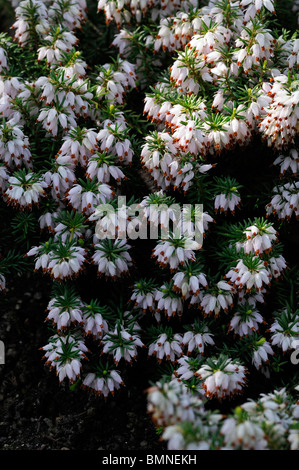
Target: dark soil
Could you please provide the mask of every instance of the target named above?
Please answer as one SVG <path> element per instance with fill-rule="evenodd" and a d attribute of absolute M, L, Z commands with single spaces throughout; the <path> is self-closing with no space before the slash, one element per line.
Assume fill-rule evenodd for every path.
<path fill-rule="evenodd" d="M 0 339 L 5 343 L 5 365 L 0 365 L 0 450 L 58 450 L 62 449 L 77 450 L 162 450 L 166 445 L 161 442 L 146 410 L 146 396 L 145 389 L 150 386 L 144 365 L 146 358 L 140 358 L 136 365 L 129 367 L 126 378 L 126 386 L 113 397 L 106 399 L 98 398 L 79 388 L 71 391 L 66 383 L 60 385 L 54 372 L 50 372 L 44 365 L 40 348 L 48 343 L 49 333 L 44 322 L 48 296 L 46 291 L 48 287 L 45 282 L 38 285 L 29 278 L 23 278 L 13 284 L 17 287 L 8 291 L 1 299 L 1 314 Z"/>

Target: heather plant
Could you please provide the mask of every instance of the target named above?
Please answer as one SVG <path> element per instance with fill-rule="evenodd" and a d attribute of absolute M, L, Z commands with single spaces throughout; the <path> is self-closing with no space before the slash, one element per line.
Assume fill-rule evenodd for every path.
<path fill-rule="evenodd" d="M 118 394 L 126 382 L 126 371 L 139 359 L 156 371 L 149 379 L 148 408 L 169 449 L 299 449 L 298 362 L 299 307 L 298 244 L 299 192 L 298 172 L 299 94 L 299 39 L 296 32 L 298 3 L 269 0 L 152 1 L 80 0 L 2 0 L 3 7 L 15 17 L 10 31 L 0 35 L 0 146 L 1 232 L 0 287 L 2 294 L 23 274 L 51 285 L 51 293 L 45 303 L 49 342 L 40 346 L 46 366 L 57 374 L 60 386 L 81 387 L 103 398 Z"/>

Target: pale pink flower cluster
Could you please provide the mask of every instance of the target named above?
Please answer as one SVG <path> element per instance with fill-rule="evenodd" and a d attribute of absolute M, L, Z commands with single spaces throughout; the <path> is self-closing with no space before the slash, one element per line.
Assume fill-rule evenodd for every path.
<path fill-rule="evenodd" d="M 15 173 L 15 176 L 10 176 L 7 181 L 8 186 L 4 194 L 4 197 L 7 203 L 8 204 L 21 209 L 19 210 L 24 210 L 25 208 L 32 209 L 33 205 L 39 205 L 40 199 L 46 194 L 44 189 L 46 186 L 45 182 L 40 178 L 36 176 L 32 173 L 27 173 L 21 180 Z"/>
<path fill-rule="evenodd" d="M 283 353 L 284 353 L 293 349 L 296 349 L 296 339 L 299 334 L 299 315 L 294 315 L 292 319 L 284 325 L 280 320 L 279 322 L 280 318 L 278 318 L 274 321 L 268 331 L 271 333 L 271 342 L 272 346 L 277 346 L 282 349 Z M 286 314 L 286 309 L 284 311 Z"/>
<path fill-rule="evenodd" d="M 50 342 L 48 344 L 41 348 L 45 353 L 43 358 L 46 359 L 46 364 L 55 371 L 60 383 L 66 378 L 72 383 L 73 383 L 81 376 L 82 360 L 88 359 L 87 358 L 86 354 L 88 350 L 83 341 L 71 336 L 72 335 L 63 336 L 56 334 L 50 338 Z M 69 358 L 64 358 L 64 348 L 68 346 Z"/>
<path fill-rule="evenodd" d="M 32 160 L 30 149 L 29 139 L 24 133 L 20 123 L 16 123 L 13 119 L 9 119 L 5 125 L 0 125 L 0 158 L 3 163 L 10 169 L 17 169 L 24 165 L 27 168 L 31 168 L 32 164 L 31 160 Z"/>
<path fill-rule="evenodd" d="M 267 447 L 267 442 L 265 433 L 262 428 L 261 425 L 250 420 L 249 419 L 239 423 L 234 417 L 226 419 L 221 429 L 221 434 L 224 436 L 225 444 L 234 447 L 240 447 L 245 450 L 265 450 Z"/>
<path fill-rule="evenodd" d="M 271 215 L 275 215 L 280 220 L 290 220 L 293 215 L 298 219 L 299 217 L 299 184 L 298 180 L 293 182 L 287 182 L 284 184 L 278 185 L 273 188 L 273 196 L 270 202 L 267 204 L 266 209 L 267 216 Z"/>
<path fill-rule="evenodd" d="M 53 297 L 50 301 L 47 307 L 47 314 L 46 321 L 52 321 L 56 327 L 58 332 L 62 330 L 66 330 L 72 323 L 79 324 L 83 321 L 82 316 L 82 311 L 79 305 L 74 308 L 70 307 L 64 307 L 62 301 L 62 305 L 58 305 L 57 299 Z M 80 304 L 82 305 L 81 299 Z"/>
<path fill-rule="evenodd" d="M 262 371 L 263 366 L 269 362 L 270 358 L 270 356 L 274 355 L 274 352 L 269 342 L 262 338 L 262 342 L 261 340 L 260 343 L 254 351 L 252 359 L 252 362 L 256 369 L 261 369 Z"/>
<path fill-rule="evenodd" d="M 295 138 L 298 132 L 299 102 L 299 91 L 297 86 L 290 87 L 287 75 L 276 75 L 268 93 L 272 97 L 272 101 L 265 110 L 267 114 L 265 118 L 260 122 L 259 129 L 265 139 L 269 145 L 273 145 L 276 149 L 280 150 L 285 147 L 294 144 Z"/>
<path fill-rule="evenodd" d="M 69 52 L 77 45 L 78 41 L 76 37 L 72 32 L 60 30 L 62 31 L 59 34 L 55 31 L 55 35 L 50 33 L 45 36 L 44 40 L 47 45 L 39 48 L 38 53 L 38 60 L 40 61 L 46 59 L 48 65 L 56 66 L 63 58 L 63 53 Z"/>
<path fill-rule="evenodd" d="M 25 0 L 20 2 L 20 4 L 15 8 L 16 20 L 11 28 L 14 30 L 14 38 L 20 45 L 24 45 L 30 38 L 30 25 L 28 12 L 33 6 L 34 12 L 34 16 L 38 18 L 35 28 L 37 34 L 48 24 L 47 22 L 48 14 L 47 7 L 43 1 L 37 0 Z"/>
<path fill-rule="evenodd" d="M 256 400 L 249 400 L 239 405 L 228 414 L 222 415 L 215 411 L 205 409 L 206 399 L 187 389 L 182 382 L 177 382 L 172 378 L 165 383 L 157 382 L 155 386 L 148 388 L 148 404 L 147 408 L 156 426 L 163 426 L 162 438 L 167 442 L 167 449 L 180 451 L 217 450 L 263 450 L 287 448 L 298 450 L 298 430 L 294 428 L 298 422 L 298 406 L 296 402 L 296 397 L 288 395 L 285 388 L 275 390 L 274 393 L 260 394 Z M 214 445 L 215 435 L 222 437 L 221 444 Z M 298 386 L 294 389 L 298 391 Z"/>
<path fill-rule="evenodd" d="M 124 104 L 124 97 L 128 89 L 136 87 L 136 79 L 135 66 L 126 60 L 119 59 L 116 67 L 111 64 L 104 64 L 97 78 L 98 86 L 96 92 L 99 97 L 104 96 L 106 100 L 110 101 L 113 103 Z"/>
<path fill-rule="evenodd" d="M 211 293 L 207 293 L 199 294 L 199 297 L 192 299 L 192 304 L 199 302 L 199 307 L 203 312 L 204 316 L 214 314 L 216 318 L 221 311 L 228 312 L 233 305 L 233 295 L 234 291 L 231 285 L 224 281 L 219 281 L 216 285 L 215 291 L 212 290 Z"/>
<path fill-rule="evenodd" d="M 213 346 L 215 343 L 212 337 L 213 335 L 206 325 L 201 333 L 194 331 L 190 329 L 184 333 L 183 337 L 182 342 L 184 346 L 188 346 L 187 352 L 188 357 L 194 350 L 200 354 L 204 356 L 205 345 L 209 345 Z"/>
<path fill-rule="evenodd" d="M 0 72 L 2 72 L 2 70 L 7 69 L 9 68 L 7 60 L 7 54 L 6 49 L 0 46 Z"/>
<path fill-rule="evenodd" d="M 129 269 L 132 265 L 132 259 L 128 251 L 132 247 L 128 244 L 126 239 L 120 240 L 108 240 L 111 242 L 111 246 L 107 247 L 106 241 L 99 241 L 94 247 L 95 251 L 92 257 L 93 263 L 97 264 L 98 275 L 108 278 L 116 279 L 129 274 Z M 115 254 L 113 253 L 115 248 Z"/>
<path fill-rule="evenodd" d="M 235 213 L 235 209 L 240 207 L 241 199 L 239 194 L 237 191 L 233 191 L 227 195 L 222 193 L 217 195 L 215 198 L 214 205 L 215 211 L 218 212 L 218 211 L 223 212 L 227 214 L 229 210 L 233 215 Z"/>
<path fill-rule="evenodd" d="M 155 296 L 156 306 L 155 311 L 158 315 L 162 312 L 164 312 L 168 319 L 176 315 L 181 316 L 183 312 L 183 304 L 182 300 L 179 295 L 178 295 L 173 292 L 169 292 L 165 289 L 165 285 L 163 285 L 158 289 L 156 291 Z"/>
<path fill-rule="evenodd" d="M 238 251 L 241 249 L 247 254 L 251 253 L 257 255 L 270 252 L 272 250 L 272 246 L 277 240 L 277 231 L 271 225 L 258 228 L 257 226 L 254 225 L 247 227 L 243 233 L 246 237 L 246 241 L 242 242 L 237 242 L 236 247 Z"/>
<path fill-rule="evenodd" d="M 106 376 L 102 377 L 98 377 L 96 373 L 91 372 L 87 374 L 82 383 L 82 387 L 89 390 L 97 395 L 102 396 L 106 399 L 110 393 L 114 396 L 115 390 L 119 390 L 120 386 L 124 385 L 123 379 L 121 377 L 119 372 L 115 370 L 108 370 Z"/>
<path fill-rule="evenodd" d="M 200 380 L 204 380 L 202 386 L 205 391 L 205 395 L 209 398 L 217 397 L 218 399 L 222 399 L 226 397 L 231 397 L 237 394 L 242 393 L 243 389 L 246 384 L 246 368 L 242 365 L 229 359 L 228 359 L 224 367 L 214 371 L 209 364 L 205 364 L 199 368 L 196 374 Z"/>
<path fill-rule="evenodd" d="M 177 421 L 181 422 L 188 421 L 192 422 L 195 420 L 196 412 L 199 412 L 203 406 L 202 400 L 196 395 L 190 394 L 181 382 L 172 377 L 171 380 L 163 383 L 158 382 L 147 390 L 148 396 L 148 411 L 152 416 L 155 425 L 160 426 L 165 426 L 178 423 Z"/>
<path fill-rule="evenodd" d="M 298 152 L 295 148 L 291 148 L 288 156 L 283 155 L 279 155 L 272 164 L 281 166 L 280 167 L 280 172 L 282 176 L 285 175 L 288 170 L 289 170 L 294 174 L 295 178 L 299 172 L 299 159 Z"/>
<path fill-rule="evenodd" d="M 59 0 L 53 2 L 48 11 L 50 21 L 56 22 L 58 16 L 59 20 L 60 19 L 62 26 L 69 30 L 81 29 L 86 20 L 86 15 L 87 5 L 86 0 L 72 0 L 68 2 L 63 4 Z"/>
<path fill-rule="evenodd" d="M 183 299 L 188 299 L 191 297 L 195 297 L 204 289 L 208 289 L 208 284 L 205 273 L 196 274 L 189 276 L 186 272 L 178 270 L 173 277 L 173 284 L 174 282 L 173 288 L 175 291 L 180 293 Z"/>
<path fill-rule="evenodd" d="M 179 11 L 175 16 L 161 19 L 157 36 L 156 37 L 154 45 L 154 50 L 157 51 L 161 48 L 164 50 L 173 51 L 181 49 L 190 41 L 195 32 L 201 31 L 201 22 L 199 16 L 197 15 L 192 19 L 189 17 L 188 12 Z"/>
<path fill-rule="evenodd" d="M 50 247 L 48 252 L 44 252 L 40 246 L 35 246 L 29 250 L 26 256 L 35 256 L 35 270 L 42 268 L 43 272 L 49 273 L 55 280 L 59 281 L 77 277 L 84 268 L 84 266 L 87 261 L 86 257 L 87 253 L 86 249 L 74 244 L 74 242 L 66 246 L 64 251 L 62 254 L 52 251 Z"/>
<path fill-rule="evenodd" d="M 182 244 L 178 244 L 176 239 L 162 240 L 159 241 L 156 247 L 153 251 L 152 256 L 153 257 L 157 258 L 157 263 L 159 263 L 161 267 L 169 266 L 171 271 L 176 270 L 180 265 L 184 265 L 186 262 L 195 260 L 195 254 L 194 250 L 198 250 L 201 246 L 197 242 L 190 237 L 181 237 Z"/>
<path fill-rule="evenodd" d="M 105 15 L 107 24 L 114 20 L 118 28 L 125 23 L 130 24 L 133 17 L 139 24 L 142 20 L 149 10 L 152 19 L 155 21 L 158 17 L 169 17 L 173 12 L 180 8 L 185 12 L 196 5 L 196 1 L 174 0 L 98 0 L 98 11 L 103 10 Z"/>
<path fill-rule="evenodd" d="M 88 190 L 88 188 L 83 188 L 82 185 L 78 184 L 73 185 L 65 194 L 66 199 L 73 208 L 83 213 L 87 216 L 91 215 L 99 204 L 111 199 L 114 193 L 112 187 L 104 183 L 96 183 L 95 189 Z"/>
<path fill-rule="evenodd" d="M 123 324 L 121 326 L 117 324 L 113 330 L 106 332 L 101 341 L 101 345 L 103 346 L 102 352 L 105 354 L 111 354 L 113 358 L 114 364 L 117 366 L 121 359 L 123 359 L 127 362 L 131 364 L 133 360 L 137 359 L 137 348 L 144 347 L 144 345 L 140 338 L 140 332 L 139 334 L 140 326 L 135 322 L 133 330 L 128 328 Z M 129 345 L 124 347 L 124 343 Z"/>
<path fill-rule="evenodd" d="M 245 286 L 248 293 L 253 287 L 258 291 L 264 286 L 270 286 L 272 276 L 266 268 L 265 264 L 266 263 L 256 257 L 257 264 L 254 269 L 248 268 L 244 263 L 242 259 L 238 260 L 238 261 L 234 269 L 232 269 L 225 275 L 230 281 L 234 288 L 241 289 Z"/>
<path fill-rule="evenodd" d="M 160 364 L 164 358 L 169 361 L 174 363 L 177 357 L 183 356 L 183 351 L 181 347 L 182 340 L 182 336 L 178 333 L 174 334 L 170 339 L 166 333 L 162 333 L 156 340 L 149 345 L 148 352 L 148 356 L 154 356 Z"/>
<path fill-rule="evenodd" d="M 127 164 L 131 164 L 134 152 L 133 151 L 131 142 L 127 135 L 128 130 L 128 126 L 125 118 L 122 113 L 118 113 L 115 121 L 108 119 L 103 122 L 100 130 L 97 135 L 98 146 L 101 152 L 107 152 L 113 156 L 115 156 L 117 161 L 121 163 Z"/>
<path fill-rule="evenodd" d="M 259 330 L 259 325 L 263 324 L 264 320 L 261 314 L 253 307 L 248 307 L 245 318 L 243 312 L 236 311 L 233 316 L 229 324 L 229 331 L 233 331 L 234 334 L 240 336 L 249 336 L 254 332 Z"/>

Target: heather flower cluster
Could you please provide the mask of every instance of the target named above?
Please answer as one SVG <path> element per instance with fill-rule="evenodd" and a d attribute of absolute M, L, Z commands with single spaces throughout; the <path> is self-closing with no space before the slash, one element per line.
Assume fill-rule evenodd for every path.
<path fill-rule="evenodd" d="M 288 393 L 284 387 L 269 393 L 261 393 L 256 400 L 251 399 L 234 408 L 229 415 L 220 413 L 216 411 L 207 411 L 205 407 L 205 399 L 200 395 L 195 395 L 174 378 L 170 380 L 165 382 L 158 382 L 155 386 L 148 389 L 148 410 L 152 415 L 154 422 L 163 427 L 162 437 L 167 442 L 168 450 L 298 450 L 298 386 L 294 388 L 293 393 Z"/>
<path fill-rule="evenodd" d="M 150 363 L 161 379 L 147 390 L 148 410 L 170 450 L 234 450 L 298 449 L 298 367 L 292 358 L 299 345 L 298 275 L 299 157 L 299 37 L 285 24 L 282 0 L 168 0 L 5 0 L 15 14 L 10 33 L 0 33 L 0 211 L 4 221 L 0 233 L 0 293 L 6 296 L 10 285 L 26 272 L 49 289 L 49 297 L 45 301 L 45 322 L 51 332 L 48 343 L 40 346 L 47 367 L 56 373 L 60 386 L 80 387 L 106 400 L 125 393 L 127 370 L 140 361 L 145 369 Z M 253 384 L 264 384 L 260 395 L 252 397 Z M 291 11 L 298 14 L 298 1 L 293 1 Z"/>

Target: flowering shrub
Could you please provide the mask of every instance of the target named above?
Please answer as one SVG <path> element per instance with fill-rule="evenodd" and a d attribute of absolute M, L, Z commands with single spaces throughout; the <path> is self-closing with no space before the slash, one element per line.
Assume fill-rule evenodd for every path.
<path fill-rule="evenodd" d="M 50 341 L 41 347 L 47 367 L 56 372 L 60 383 L 80 386 L 105 398 L 116 393 L 125 383 L 126 370 L 146 351 L 160 378 L 148 391 L 148 408 L 156 425 L 161 427 L 169 449 L 299 449 L 298 416 L 298 369 L 297 352 L 299 331 L 297 242 L 299 209 L 298 155 L 299 113 L 299 39 L 296 34 L 296 20 L 278 0 L 143 1 L 87 0 L 2 0 L 15 14 L 11 32 L 0 34 L 0 177 L 2 226 L 1 233 L 0 288 L 3 294 L 18 274 L 40 272 L 53 289 L 45 306 Z M 298 2 L 289 2 L 294 12 L 298 12 Z"/>

